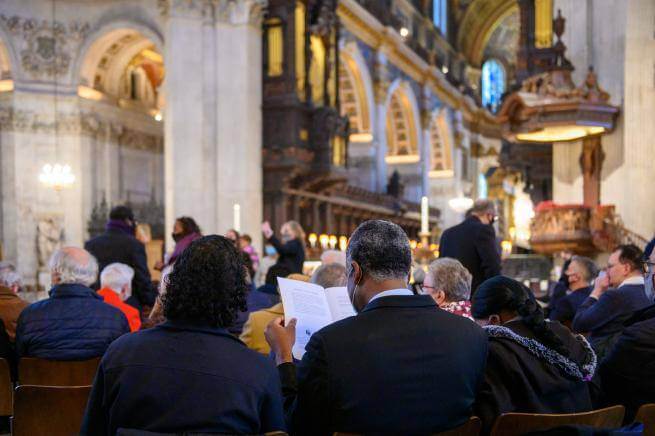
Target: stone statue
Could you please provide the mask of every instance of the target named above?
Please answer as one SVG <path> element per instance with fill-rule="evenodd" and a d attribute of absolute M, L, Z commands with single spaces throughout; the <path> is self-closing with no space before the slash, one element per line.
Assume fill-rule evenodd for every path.
<path fill-rule="evenodd" d="M 40 219 L 37 225 L 37 241 L 38 265 L 40 269 L 47 268 L 50 258 L 55 251 L 62 247 L 63 239 L 63 231 L 60 218 L 51 216 Z"/>

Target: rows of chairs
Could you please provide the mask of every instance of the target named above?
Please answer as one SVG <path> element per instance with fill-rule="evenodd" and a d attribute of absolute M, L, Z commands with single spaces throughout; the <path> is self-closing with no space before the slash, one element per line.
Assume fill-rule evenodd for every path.
<path fill-rule="evenodd" d="M 24 358 L 19 361 L 18 374 L 18 381 L 14 384 L 11 380 L 9 363 L 5 360 L 0 358 L 0 416 L 12 416 L 12 434 L 16 436 L 49 434 L 53 436 L 78 434 L 93 380 L 99 363 L 99 359 L 79 362 L 60 362 L 29 358 Z M 540 414 L 510 413 L 504 414 L 497 419 L 492 430 L 492 436 L 517 436 L 527 433 L 568 425 L 581 425 L 597 428 L 619 428 L 622 424 L 625 411 L 624 406 L 614 406 L 603 409 L 574 414 Z M 634 421 L 644 423 L 644 436 L 655 436 L 655 403 L 641 406 Z M 438 434 L 442 436 L 477 436 L 481 428 L 480 418 L 473 417 L 457 428 Z M 335 436 L 356 436 L 348 433 L 335 433 Z M 285 433 L 276 432 L 277 436 Z"/>

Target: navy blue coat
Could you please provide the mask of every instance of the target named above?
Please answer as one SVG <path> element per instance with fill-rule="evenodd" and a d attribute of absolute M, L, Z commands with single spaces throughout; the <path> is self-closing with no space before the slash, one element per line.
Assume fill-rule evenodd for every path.
<path fill-rule="evenodd" d="M 592 291 L 592 287 L 585 287 L 572 292 L 557 301 L 552 307 L 549 317 L 552 321 L 557 321 L 566 325 L 572 322 L 580 305 L 587 299 Z"/>
<path fill-rule="evenodd" d="M 615 289 L 609 289 L 597 299 L 589 297 L 579 306 L 572 325 L 574 331 L 582 333 L 590 332 L 589 339 L 597 354 L 600 361 L 611 348 L 624 328 L 624 323 L 637 311 L 645 308 L 653 304 L 645 295 L 644 285 L 634 284 L 628 284 Z"/>
<path fill-rule="evenodd" d="M 120 310 L 105 303 L 101 297 L 88 287 L 77 284 L 64 284 L 54 286 L 50 291 L 50 298 L 32 304 L 23 310 L 18 319 L 16 337 L 16 349 L 18 356 L 33 357 L 51 360 L 85 360 L 102 356 L 111 342 L 125 333 L 130 333 L 128 321 Z"/>
<path fill-rule="evenodd" d="M 119 262 L 128 265 L 134 269 L 134 275 L 132 283 L 132 296 L 128 303 L 133 305 L 139 309 L 141 305 L 153 306 L 157 294 L 152 285 L 150 274 L 147 264 L 147 259 L 144 245 L 133 236 L 118 229 L 108 229 L 106 232 L 86 242 L 85 247 L 98 261 L 100 273 L 108 265 L 115 262 Z M 97 288 L 97 284 L 93 287 Z"/>
<path fill-rule="evenodd" d="M 429 434 L 453 428 L 465 422 L 471 415 L 477 389 L 482 382 L 488 345 L 487 336 L 472 320 L 440 310 L 430 296 L 383 296 L 370 302 L 361 313 L 327 326 L 312 335 L 302 360 L 296 369 L 292 362 L 279 365 L 288 416 L 292 433 L 307 435 L 331 435 L 334 431 L 370 434 Z"/>
<path fill-rule="evenodd" d="M 441 237 L 439 251 L 441 257 L 449 257 L 459 260 L 468 271 L 472 274 L 471 297 L 479 285 L 485 280 L 501 273 L 501 258 L 493 227 L 482 223 L 476 216 L 470 216 L 461 223 L 444 231 Z"/>
<path fill-rule="evenodd" d="M 100 364 L 87 407 L 81 433 L 88 435 L 113 435 L 121 428 L 163 433 L 182 433 L 261 434 L 266 432 L 285 429 L 279 378 L 271 360 L 249 349 L 224 329 L 199 326 L 170 320 L 156 327 L 124 336 L 111 345 Z"/>

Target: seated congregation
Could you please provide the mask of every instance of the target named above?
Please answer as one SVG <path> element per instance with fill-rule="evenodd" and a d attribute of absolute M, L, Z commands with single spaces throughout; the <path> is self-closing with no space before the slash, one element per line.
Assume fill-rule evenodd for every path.
<path fill-rule="evenodd" d="M 513 412 L 553 414 L 581 413 L 621 403 L 627 409 L 625 423 L 630 423 L 641 405 L 655 402 L 655 308 L 652 295 L 655 254 L 648 253 L 644 275 L 644 256 L 636 246 L 620 246 L 611 254 L 605 274 L 595 279 L 595 265 L 587 258 L 573 257 L 566 268 L 567 282 L 562 297 L 545 309 L 526 286 L 506 276 L 490 277 L 471 292 L 472 276 L 457 259 L 439 258 L 430 265 L 418 293 L 408 286 L 413 261 L 408 237 L 398 225 L 376 219 L 362 223 L 351 236 L 343 259 L 337 256 L 323 262 L 310 278 L 299 273 L 297 265 L 302 264 L 302 229 L 292 224 L 284 226 L 280 241 L 269 227 L 263 231 L 280 256 L 270 267 L 261 286 L 255 287 L 251 253 L 244 257 L 239 237 L 201 236 L 197 225 L 165 272 L 156 302 L 151 297 L 151 288 L 132 293 L 137 267 L 107 258 L 99 274 L 97 258 L 83 248 L 67 247 L 55 252 L 50 263 L 53 286 L 48 299 L 27 306 L 16 297 L 16 271 L 0 265 L 0 318 L 4 324 L 1 350 L 14 366 L 22 356 L 69 362 L 101 357 L 80 430 L 84 435 L 200 433 L 259 434 L 278 431 L 306 435 L 330 435 L 336 432 L 359 434 L 431 434 L 453 429 L 468 422 L 471 416 L 480 417 L 483 434 L 489 434 L 500 415 Z M 309 281 L 325 288 L 345 286 L 357 315 L 330 324 L 312 335 L 301 360 L 293 359 L 297 320 L 285 318 L 276 278 L 280 277 Z M 141 319 L 139 308 L 154 304 L 150 318 Z M 91 288 L 100 276 L 99 293 Z"/>

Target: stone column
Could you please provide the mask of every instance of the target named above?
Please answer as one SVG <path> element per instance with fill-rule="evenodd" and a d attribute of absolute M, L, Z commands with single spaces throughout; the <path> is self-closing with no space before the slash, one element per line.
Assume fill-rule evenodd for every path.
<path fill-rule="evenodd" d="M 375 57 L 374 82 L 375 120 L 372 128 L 375 140 L 377 144 L 375 159 L 376 160 L 377 188 L 377 192 L 386 192 L 386 188 L 388 180 L 387 174 L 386 155 L 387 149 L 386 126 L 386 110 L 385 105 L 390 84 L 389 75 L 387 68 L 387 60 L 386 56 L 383 52 L 377 51 Z"/>
<path fill-rule="evenodd" d="M 219 233 L 232 226 L 232 208 L 234 203 L 241 204 L 241 229 L 252 236 L 254 248 L 261 246 L 261 229 L 263 201 L 262 194 L 262 57 L 262 45 L 261 24 L 264 0 L 219 0 L 216 7 L 216 80 L 217 86 L 216 117 L 217 149 L 216 160 L 218 201 L 216 205 L 217 226 Z"/>

